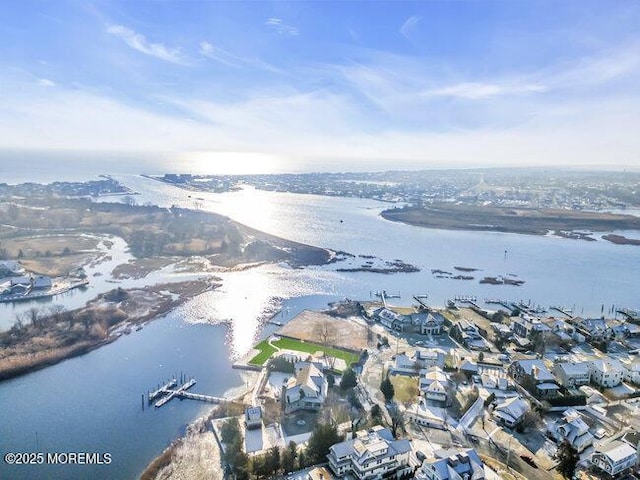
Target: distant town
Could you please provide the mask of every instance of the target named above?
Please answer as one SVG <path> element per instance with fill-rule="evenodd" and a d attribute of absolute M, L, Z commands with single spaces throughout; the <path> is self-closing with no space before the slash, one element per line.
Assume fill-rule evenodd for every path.
<path fill-rule="evenodd" d="M 397 171 L 356 173 L 322 173 L 247 175 L 227 175 L 205 176 L 182 174 L 166 174 L 158 178 L 166 182 L 199 190 L 222 192 L 236 189 L 243 185 L 249 185 L 262 190 L 335 196 L 366 198 L 390 202 L 401 202 L 417 205 L 444 202 L 453 202 L 469 205 L 585 210 L 622 209 L 640 206 L 640 173 L 623 171 L 615 172 L 545 169 L 462 169 L 454 170 Z"/>

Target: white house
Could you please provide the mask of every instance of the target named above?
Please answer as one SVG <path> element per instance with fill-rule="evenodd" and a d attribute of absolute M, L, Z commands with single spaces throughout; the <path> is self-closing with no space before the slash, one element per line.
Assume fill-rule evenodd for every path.
<path fill-rule="evenodd" d="M 414 479 L 419 480 L 481 480 L 485 478 L 484 470 L 484 466 L 477 452 L 473 449 L 469 449 L 461 451 L 454 449 L 433 451 L 433 458 L 425 459 L 421 466 L 416 472 Z"/>
<path fill-rule="evenodd" d="M 411 471 L 410 461 L 411 445 L 408 440 L 395 440 L 390 430 L 377 426 L 367 431 L 358 431 L 354 439 L 335 444 L 331 447 L 327 456 L 330 468 L 334 474 L 342 478 L 348 476 L 361 480 L 370 480 L 382 478 L 399 478 L 407 474 Z"/>
<path fill-rule="evenodd" d="M 640 386 L 640 360 L 635 359 L 626 362 L 622 362 L 624 369 L 623 376 L 624 374 L 624 381 L 630 382 Z"/>
<path fill-rule="evenodd" d="M 526 413 L 530 408 L 526 400 L 519 397 L 512 397 L 497 405 L 494 410 L 493 413 L 497 423 L 500 423 L 508 427 L 512 428 L 520 424 Z"/>
<path fill-rule="evenodd" d="M 319 410 L 324 402 L 327 395 L 328 385 L 324 375 L 315 364 L 308 362 L 300 362 L 303 364 L 302 368 L 296 368 L 297 375 L 289 380 L 286 388 L 283 392 L 283 398 L 285 413 L 290 413 L 301 409 L 314 410 Z"/>
<path fill-rule="evenodd" d="M 634 467 L 637 463 L 637 453 L 636 448 L 622 441 L 614 440 L 598 448 L 596 452 L 592 455 L 591 460 L 592 465 L 605 472 L 611 476 L 615 476 L 627 471 Z"/>
<path fill-rule="evenodd" d="M 559 443 L 565 440 L 569 442 L 579 453 L 583 451 L 588 447 L 594 443 L 594 436 L 589 432 L 589 427 L 582 418 L 580 414 L 575 409 L 569 408 L 563 413 L 563 417 L 557 421 L 549 425 L 548 429 L 550 436 Z"/>
<path fill-rule="evenodd" d="M 566 362 L 564 363 L 555 364 L 553 371 L 558 381 L 558 383 L 568 388 L 572 388 L 590 384 L 591 372 L 589 364 L 586 362 Z"/>
<path fill-rule="evenodd" d="M 433 366 L 428 369 L 420 379 L 419 386 L 420 390 L 425 396 L 428 399 L 440 401 L 447 401 L 446 387 L 448 386 L 448 378 L 443 369 L 437 366 Z"/>
<path fill-rule="evenodd" d="M 25 270 L 19 261 L 5 260 L 0 262 L 0 277 L 11 276 L 18 276 L 24 274 Z"/>
<path fill-rule="evenodd" d="M 421 334 L 426 335 L 439 335 L 442 331 L 442 323 L 437 320 L 433 315 L 429 313 L 425 318 L 422 318 L 419 324 Z"/>
<path fill-rule="evenodd" d="M 624 368 L 616 361 L 610 358 L 602 360 L 594 360 L 589 363 L 591 374 L 591 381 L 597 385 L 606 388 L 611 388 L 621 384 L 624 376 Z"/>
<path fill-rule="evenodd" d="M 407 420 L 422 426 L 446 430 L 446 423 L 447 414 L 444 408 L 428 405 L 426 403 L 423 398 L 419 398 L 419 401 L 415 404 L 409 407 L 405 412 L 405 416 Z"/>

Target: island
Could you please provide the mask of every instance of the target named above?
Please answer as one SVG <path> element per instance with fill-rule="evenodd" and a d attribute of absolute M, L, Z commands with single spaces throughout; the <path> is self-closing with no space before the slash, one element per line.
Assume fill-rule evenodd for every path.
<path fill-rule="evenodd" d="M 585 235 L 567 235 L 566 232 L 587 231 L 640 230 L 640 217 L 600 212 L 591 212 L 575 210 L 499 207 L 440 203 L 389 209 L 381 211 L 381 216 L 388 220 L 423 227 L 456 230 L 500 232 L 539 235 L 545 235 L 552 231 L 565 232 L 563 236 L 567 238 L 581 238 Z"/>

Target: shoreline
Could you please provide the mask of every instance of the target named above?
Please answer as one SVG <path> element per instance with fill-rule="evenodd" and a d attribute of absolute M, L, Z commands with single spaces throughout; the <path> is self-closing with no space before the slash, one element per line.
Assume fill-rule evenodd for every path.
<path fill-rule="evenodd" d="M 134 326 L 163 318 L 173 310 L 195 297 L 220 285 L 209 280 L 200 280 L 162 284 L 125 290 L 115 289 L 100 295 L 83 307 L 65 313 L 70 318 L 83 316 L 101 308 L 110 303 L 107 299 L 116 292 L 125 292 L 127 296 L 137 291 L 140 295 L 156 295 L 153 299 L 148 301 L 151 305 L 133 302 L 128 308 L 133 309 L 146 306 L 148 310 L 137 315 L 133 312 L 126 314 L 126 307 L 116 305 L 109 313 L 118 313 L 125 316 L 109 327 L 103 338 L 88 337 L 79 341 L 74 345 L 56 347 L 49 350 L 31 352 L 29 347 L 39 338 L 38 333 L 50 336 L 61 334 L 58 328 L 59 323 L 66 320 L 57 319 L 58 323 L 48 326 L 50 330 L 37 331 L 32 325 L 30 336 L 14 345 L 24 350 L 0 359 L 0 382 L 31 373 L 57 364 L 68 359 L 83 355 L 115 341 Z M 9 339 L 12 334 L 12 330 L 0 333 L 0 339 Z M 55 314 L 40 320 L 52 322 L 56 321 Z M 161 291 L 168 291 L 170 294 L 162 294 Z M 179 295 L 174 300 L 171 295 Z"/>

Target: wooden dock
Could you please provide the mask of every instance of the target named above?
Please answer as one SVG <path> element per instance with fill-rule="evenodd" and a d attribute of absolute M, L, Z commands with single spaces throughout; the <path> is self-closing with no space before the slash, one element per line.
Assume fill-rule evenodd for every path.
<path fill-rule="evenodd" d="M 176 389 L 178 382 L 175 378 L 170 380 L 164 385 L 156 390 L 148 393 L 148 403 L 150 404 L 157 399 L 154 405 L 156 409 L 164 406 L 174 398 L 187 399 L 195 400 L 215 404 L 223 403 L 229 401 L 226 398 L 188 392 L 196 383 L 195 379 L 191 378 L 187 381 L 185 376 L 181 374 L 180 381 L 184 382 L 180 387 Z"/>

